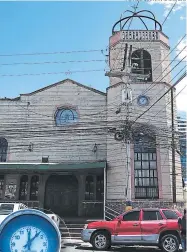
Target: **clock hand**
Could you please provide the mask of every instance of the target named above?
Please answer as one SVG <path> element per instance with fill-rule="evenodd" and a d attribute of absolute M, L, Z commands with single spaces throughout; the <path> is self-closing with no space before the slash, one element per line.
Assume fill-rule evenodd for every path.
<path fill-rule="evenodd" d="M 30 240 L 31 244 L 35 239 L 36 238 L 38 237 L 41 232 L 40 230 L 39 232 L 35 234 L 35 236 Z"/>
<path fill-rule="evenodd" d="M 29 229 L 27 230 L 28 236 L 28 240 L 26 245 L 24 245 L 24 248 L 28 247 L 28 250 L 30 250 L 31 244 L 31 230 Z"/>
<path fill-rule="evenodd" d="M 34 237 L 31 239 L 30 238 L 25 246 L 24 244 L 24 248 L 28 247 L 28 252 L 31 248 L 31 245 L 34 240 L 38 237 L 41 232 L 41 231 L 37 233 L 36 233 Z"/>

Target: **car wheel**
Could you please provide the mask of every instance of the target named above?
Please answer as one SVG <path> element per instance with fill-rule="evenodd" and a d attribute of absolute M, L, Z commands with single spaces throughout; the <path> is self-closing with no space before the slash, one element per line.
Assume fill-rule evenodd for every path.
<path fill-rule="evenodd" d="M 93 236 L 91 240 L 91 243 L 94 249 L 97 250 L 105 250 L 109 249 L 111 245 L 111 241 L 110 237 L 108 233 L 103 231 L 100 231 L 96 232 Z"/>
<path fill-rule="evenodd" d="M 165 235 L 161 240 L 161 247 L 164 252 L 177 252 L 179 248 L 179 243 L 178 239 L 175 235 L 169 234 L 167 235 Z"/>

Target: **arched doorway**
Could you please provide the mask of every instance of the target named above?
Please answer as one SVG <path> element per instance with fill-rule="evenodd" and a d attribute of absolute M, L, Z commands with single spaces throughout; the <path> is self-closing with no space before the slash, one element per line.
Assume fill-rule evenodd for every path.
<path fill-rule="evenodd" d="M 53 175 L 48 178 L 46 185 L 45 194 L 45 209 L 50 209 L 55 213 L 63 217 L 77 216 L 78 214 L 78 182 L 75 176 L 69 175 L 65 175 L 61 176 L 57 175 Z"/>

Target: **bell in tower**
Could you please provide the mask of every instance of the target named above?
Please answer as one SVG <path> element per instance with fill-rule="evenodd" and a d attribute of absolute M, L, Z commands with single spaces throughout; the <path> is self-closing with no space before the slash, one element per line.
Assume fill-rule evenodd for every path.
<path fill-rule="evenodd" d="M 145 10 L 134 12 L 128 10 L 123 13 L 127 15 L 124 17 L 122 16 L 120 20 L 115 23 L 112 29 L 112 36 L 110 37 L 109 46 L 110 50 L 109 57 L 110 72 L 123 71 L 127 71 L 127 67 L 130 66 L 131 68 L 131 76 L 135 81 L 158 82 L 160 81 L 165 82 L 170 82 L 170 75 L 168 74 L 170 70 L 168 66 L 169 59 L 168 55 L 170 50 L 168 37 L 162 32 L 162 26 L 156 19 L 154 14 L 150 11 Z M 133 20 L 138 21 L 142 24 L 143 28 L 129 29 L 129 23 L 133 24 L 132 23 Z M 111 78 L 111 85 L 115 84 L 117 80 L 115 78 Z"/>

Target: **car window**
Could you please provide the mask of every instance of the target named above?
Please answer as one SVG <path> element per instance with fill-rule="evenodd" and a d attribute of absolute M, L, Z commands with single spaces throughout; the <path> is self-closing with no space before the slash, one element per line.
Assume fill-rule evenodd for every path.
<path fill-rule="evenodd" d="M 0 204 L 0 215 L 8 215 L 12 213 L 14 209 L 14 204 Z"/>
<path fill-rule="evenodd" d="M 127 213 L 123 216 L 123 221 L 138 221 L 139 219 L 139 217 L 140 211 L 135 211 Z"/>
<path fill-rule="evenodd" d="M 143 211 L 143 220 L 145 221 L 158 220 L 162 220 L 162 217 L 159 211 Z"/>
<path fill-rule="evenodd" d="M 176 214 L 177 213 L 171 210 L 163 210 L 163 212 L 166 218 L 169 219 L 178 219 L 178 215 Z"/>

